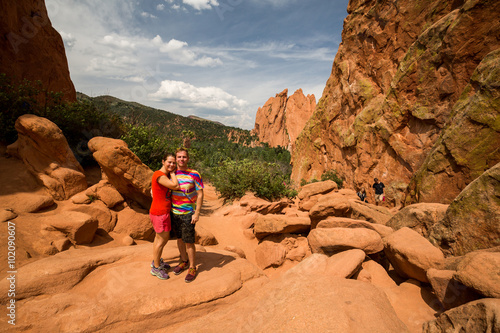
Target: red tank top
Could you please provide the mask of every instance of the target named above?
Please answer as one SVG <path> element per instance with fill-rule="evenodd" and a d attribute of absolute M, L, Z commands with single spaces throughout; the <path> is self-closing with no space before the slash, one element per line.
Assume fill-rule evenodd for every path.
<path fill-rule="evenodd" d="M 170 211 L 171 207 L 171 192 L 168 188 L 161 185 L 157 182 L 157 179 L 162 176 L 168 176 L 159 170 L 154 172 L 152 179 L 152 190 L 153 200 L 150 209 L 150 214 L 155 215 L 163 215 Z"/>

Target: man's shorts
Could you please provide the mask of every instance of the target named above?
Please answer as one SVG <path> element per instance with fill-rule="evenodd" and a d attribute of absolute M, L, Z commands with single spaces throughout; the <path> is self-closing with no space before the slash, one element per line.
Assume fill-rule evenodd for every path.
<path fill-rule="evenodd" d="M 195 243 L 195 224 L 191 224 L 193 213 L 182 215 L 172 214 L 171 215 L 173 236 L 181 239 L 185 243 L 191 244 Z"/>
<path fill-rule="evenodd" d="M 384 201 L 384 194 L 375 194 L 375 201 L 378 202 Z"/>
<path fill-rule="evenodd" d="M 153 227 L 156 233 L 168 232 L 171 231 L 171 221 L 170 212 L 165 213 L 167 214 L 161 215 L 154 215 L 150 214 L 150 219 L 153 225 Z"/>

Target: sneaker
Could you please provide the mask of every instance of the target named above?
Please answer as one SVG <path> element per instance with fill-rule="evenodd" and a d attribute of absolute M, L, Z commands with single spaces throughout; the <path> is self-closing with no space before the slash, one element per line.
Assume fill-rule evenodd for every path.
<path fill-rule="evenodd" d="M 166 271 L 172 267 L 167 263 L 164 262 L 162 258 L 160 258 L 160 264 L 158 268 Z M 151 264 L 151 268 L 155 267 L 154 266 L 154 259 Z"/>
<path fill-rule="evenodd" d="M 173 271 L 175 275 L 178 275 L 186 269 L 187 269 L 189 264 L 189 260 L 185 261 L 182 261 L 179 265 L 175 267 Z"/>
<path fill-rule="evenodd" d="M 158 268 L 153 266 L 150 271 L 151 275 L 156 276 L 160 279 L 164 280 L 169 279 L 169 276 L 167 272 L 162 269 L 158 267 Z"/>
<path fill-rule="evenodd" d="M 189 268 L 188 273 L 185 278 L 185 282 L 190 283 L 188 282 L 192 282 L 195 279 L 196 275 L 196 268 Z"/>

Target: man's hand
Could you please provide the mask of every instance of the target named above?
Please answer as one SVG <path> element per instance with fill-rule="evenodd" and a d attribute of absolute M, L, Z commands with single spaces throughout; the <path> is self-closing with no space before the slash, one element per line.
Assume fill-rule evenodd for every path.
<path fill-rule="evenodd" d="M 193 214 L 191 222 L 191 224 L 196 224 L 196 223 L 199 219 L 199 215 L 195 213 L 196 214 Z"/>

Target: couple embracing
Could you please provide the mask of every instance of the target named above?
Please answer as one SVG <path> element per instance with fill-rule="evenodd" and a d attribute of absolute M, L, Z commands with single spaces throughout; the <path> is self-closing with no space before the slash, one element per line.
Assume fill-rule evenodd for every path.
<path fill-rule="evenodd" d="M 180 263 L 172 271 L 177 275 L 188 269 L 185 281 L 190 282 L 196 278 L 195 249 L 195 224 L 198 222 L 204 195 L 203 188 L 203 182 L 199 173 L 192 169 L 188 168 L 189 156 L 187 149 L 182 148 L 177 150 L 176 154 L 167 153 L 163 159 L 161 169 L 154 172 L 152 179 L 152 195 L 153 199 L 150 211 L 150 218 L 156 233 L 153 245 L 153 261 L 151 265 L 151 274 L 161 279 L 169 279 L 167 271 L 170 267 L 161 257 L 163 249 L 170 237 L 170 231 L 176 239 L 180 255 Z"/>

